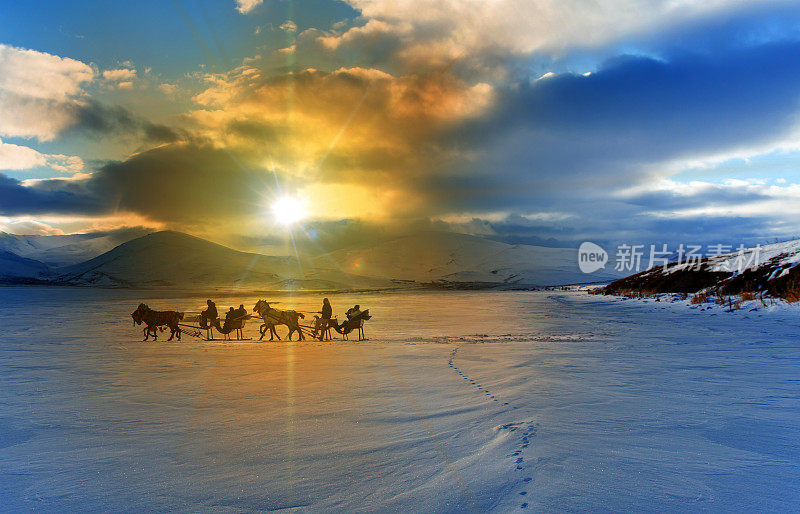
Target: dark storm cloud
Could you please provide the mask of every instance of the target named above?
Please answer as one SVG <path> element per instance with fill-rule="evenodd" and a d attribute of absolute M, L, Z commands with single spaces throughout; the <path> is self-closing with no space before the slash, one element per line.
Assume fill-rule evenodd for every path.
<path fill-rule="evenodd" d="M 128 134 L 141 136 L 144 140 L 155 143 L 166 143 L 173 142 L 187 138 L 187 135 L 176 129 L 160 124 L 156 124 L 135 115 L 125 108 L 118 105 L 107 105 L 93 99 L 89 99 L 81 103 L 73 105 L 75 124 L 69 129 L 74 132 L 91 134 L 97 136 L 106 136 L 114 134 Z"/>
<path fill-rule="evenodd" d="M 614 59 L 590 76 L 566 74 L 511 87 L 502 92 L 500 104 L 492 115 L 456 129 L 443 140 L 455 150 L 471 151 L 476 157 L 455 166 L 459 173 L 429 177 L 424 184 L 440 202 L 441 210 L 492 209 L 530 211 L 567 206 L 574 208 L 575 199 L 605 199 L 618 190 L 670 174 L 658 165 L 676 159 L 729 152 L 744 147 L 768 144 L 785 136 L 796 122 L 800 101 L 800 42 L 788 42 L 729 50 L 723 54 L 676 54 L 665 60 L 631 56 Z M 702 197 L 668 199 L 673 206 L 701 206 L 708 202 L 727 201 L 725 188 L 719 188 Z M 648 209 L 661 199 L 652 196 L 630 201 Z M 582 216 L 596 216 L 592 209 L 578 214 Z"/>
<path fill-rule="evenodd" d="M 255 142 L 275 142 L 282 135 L 286 135 L 286 130 L 282 127 L 276 125 L 265 121 L 245 119 L 236 120 L 228 124 L 227 129 L 230 132 Z"/>
<path fill-rule="evenodd" d="M 22 214 L 72 213 L 97 214 L 104 211 L 103 201 L 99 199 L 85 189 L 82 183 L 56 179 L 41 182 L 33 186 L 25 186 L 19 181 L 0 173 L 0 215 L 12 216 Z"/>
<path fill-rule="evenodd" d="M 124 161 L 107 163 L 84 180 L 51 179 L 24 186 L 20 182 L 1 175 L 0 190 L 0 213 L 7 215 L 19 215 L 41 213 L 97 214 L 121 211 L 138 213 L 155 220 L 203 225 L 228 222 L 231 216 L 245 216 L 264 209 L 264 198 L 269 198 L 274 184 L 274 177 L 253 169 L 247 158 L 229 151 L 198 143 L 175 143 L 137 154 Z"/>
<path fill-rule="evenodd" d="M 623 207 L 618 210 L 610 209 L 594 219 L 575 218 L 563 223 L 557 222 L 539 222 L 521 223 L 512 219 L 497 221 L 473 220 L 472 224 L 480 224 L 491 231 L 480 232 L 487 238 L 513 244 L 528 244 L 557 247 L 578 247 L 582 241 L 592 241 L 608 248 L 621 244 L 664 245 L 673 250 L 681 244 L 726 244 L 736 246 L 740 244 L 752 245 L 768 243 L 789 236 L 800 236 L 795 224 L 790 224 L 779 220 L 737 216 L 702 216 L 661 218 L 641 215 Z"/>
<path fill-rule="evenodd" d="M 191 143 L 180 143 L 153 149 L 136 155 L 125 161 L 109 163 L 94 174 L 87 182 L 86 186 L 96 197 L 101 198 L 113 209 L 135 212 L 157 220 L 180 222 L 214 223 L 213 217 L 218 217 L 218 222 L 227 222 L 230 215 L 245 215 L 263 207 L 264 195 L 270 191 L 270 182 L 264 174 L 255 172 L 246 159 L 232 152 L 207 145 Z"/>
<path fill-rule="evenodd" d="M 126 109 L 120 106 L 109 106 L 101 103 L 93 99 L 90 99 L 85 102 L 76 106 L 76 120 L 72 130 L 84 131 L 96 133 L 125 132 L 130 132 L 138 129 L 138 124 L 134 116 Z"/>

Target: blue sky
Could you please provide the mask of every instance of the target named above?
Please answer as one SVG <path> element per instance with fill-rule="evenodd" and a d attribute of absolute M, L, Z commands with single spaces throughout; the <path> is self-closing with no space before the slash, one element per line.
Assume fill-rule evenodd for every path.
<path fill-rule="evenodd" d="M 574 245 L 581 241 L 663 243 L 761 242 L 798 235 L 800 222 L 800 8 L 795 2 L 591 1 L 499 0 L 491 4 L 474 0 L 434 2 L 361 0 L 304 2 L 241 0 L 210 2 L 26 2 L 6 10 L 0 26 L 0 107 L 7 114 L 0 123 L 0 230 L 52 233 L 133 227 L 172 228 L 230 242 L 271 240 L 280 229 L 262 219 L 277 196 L 288 193 L 308 201 L 308 233 L 324 234 L 332 247 L 417 230 L 452 229 L 506 241 Z M 213 225 L 200 219 L 213 214 Z"/>

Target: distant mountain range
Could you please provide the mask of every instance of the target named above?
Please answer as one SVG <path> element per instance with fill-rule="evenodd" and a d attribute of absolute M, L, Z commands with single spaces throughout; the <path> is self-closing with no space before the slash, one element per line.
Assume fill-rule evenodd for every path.
<path fill-rule="evenodd" d="M 46 264 L 32 259 L 28 259 L 4 250 L 0 250 L 0 282 L 13 283 L 34 283 L 46 281 L 50 270 Z"/>
<path fill-rule="evenodd" d="M 100 255 L 133 238 L 146 234 L 144 230 L 121 230 L 117 231 L 84 234 L 62 235 L 17 235 L 0 232 L 0 250 L 12 253 L 18 256 L 39 261 L 50 267 L 61 267 L 79 263 Z"/>
<path fill-rule="evenodd" d="M 365 248 L 342 250 L 309 258 L 277 257 L 239 251 L 179 232 L 164 231 L 144 235 L 99 253 L 110 241 L 107 237 L 86 239 L 76 236 L 14 236 L 4 238 L 6 246 L 28 254 L 24 256 L 5 249 L 0 256 L 0 281 L 16 283 L 25 281 L 103 287 L 204 289 L 209 288 L 282 289 L 328 290 L 378 288 L 420 285 L 460 288 L 534 286 L 548 286 L 613 280 L 616 276 L 604 273 L 585 275 L 577 268 L 577 250 L 526 245 L 510 245 L 463 234 L 432 232 L 404 237 Z M 69 262 L 81 253 L 93 256 L 81 262 Z M 28 258 L 37 254 L 41 259 Z"/>

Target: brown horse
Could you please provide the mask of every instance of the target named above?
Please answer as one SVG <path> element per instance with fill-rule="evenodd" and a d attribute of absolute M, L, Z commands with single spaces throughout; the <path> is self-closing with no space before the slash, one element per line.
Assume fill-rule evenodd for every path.
<path fill-rule="evenodd" d="M 171 334 L 168 340 L 172 340 L 176 335 L 179 341 L 181 338 L 181 330 L 178 324 L 184 317 L 183 313 L 175 311 L 155 311 L 149 308 L 146 304 L 142 303 L 137 308 L 131 315 L 135 326 L 143 323 L 147 326 L 144 330 L 145 338 L 146 342 L 151 334 L 154 340 L 157 340 L 157 331 L 158 327 L 166 326 L 170 329 Z"/>
<path fill-rule="evenodd" d="M 275 337 L 281 340 L 274 328 L 278 325 L 285 325 L 289 328 L 288 339 L 291 340 L 292 334 L 296 331 L 299 335 L 299 340 L 304 340 L 303 333 L 299 324 L 299 319 L 306 317 L 300 312 L 291 310 L 283 311 L 271 308 L 268 302 L 259 299 L 252 310 L 261 317 L 264 322 L 260 327 L 260 336 L 259 340 L 262 340 L 268 328 L 270 332 L 270 342 Z"/>

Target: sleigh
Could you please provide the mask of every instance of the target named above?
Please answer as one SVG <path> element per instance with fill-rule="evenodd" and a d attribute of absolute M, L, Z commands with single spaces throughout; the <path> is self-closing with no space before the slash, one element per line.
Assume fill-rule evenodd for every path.
<path fill-rule="evenodd" d="M 200 330 L 205 330 L 205 337 L 200 337 L 207 341 L 222 341 L 231 340 L 230 334 L 233 333 L 236 341 L 241 341 L 252 340 L 252 338 L 244 338 L 243 331 L 247 319 L 251 318 L 249 315 L 241 318 L 228 319 L 221 325 L 219 318 L 211 320 L 204 320 L 201 316 L 197 316 L 191 319 L 198 325 L 187 325 L 187 327 L 197 330 L 201 334 Z M 214 338 L 214 330 L 218 331 L 218 335 L 222 335 L 222 338 Z"/>

